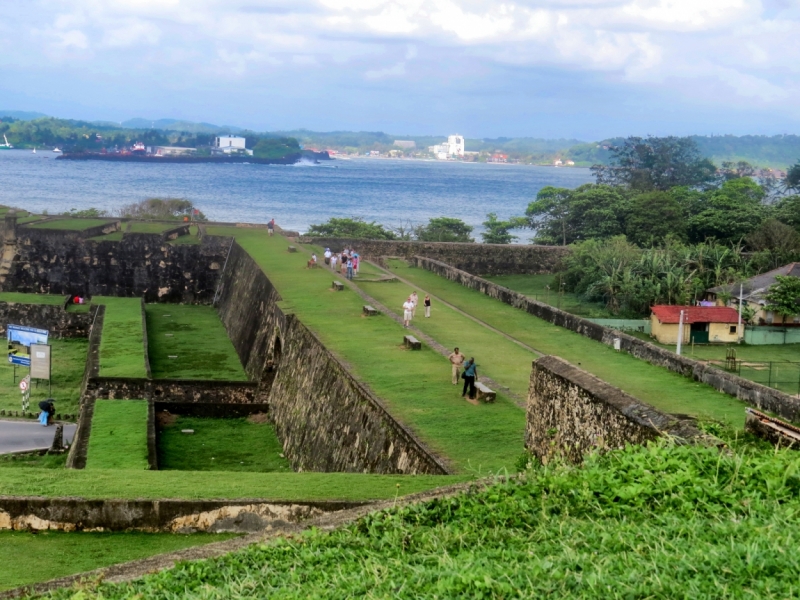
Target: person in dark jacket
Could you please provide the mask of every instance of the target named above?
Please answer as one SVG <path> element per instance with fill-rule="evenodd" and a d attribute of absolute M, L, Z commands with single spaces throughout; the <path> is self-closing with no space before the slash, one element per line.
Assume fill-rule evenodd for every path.
<path fill-rule="evenodd" d="M 462 394 L 462 398 L 466 396 L 469 388 L 469 398 L 474 399 L 476 395 L 475 383 L 477 376 L 477 367 L 474 358 L 470 357 L 468 361 L 464 365 L 464 370 L 462 376 L 464 383 Z"/>
<path fill-rule="evenodd" d="M 52 421 L 55 414 L 55 410 L 54 403 L 53 399 L 47 399 L 47 400 L 40 401 L 38 405 L 42 413 L 39 420 L 43 421 L 42 425 L 48 425 L 52 424 Z M 43 414 L 47 414 L 46 419 L 44 418 Z"/>

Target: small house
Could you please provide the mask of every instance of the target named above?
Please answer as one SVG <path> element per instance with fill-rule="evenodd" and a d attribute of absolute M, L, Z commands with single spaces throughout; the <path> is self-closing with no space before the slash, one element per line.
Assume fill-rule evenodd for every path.
<path fill-rule="evenodd" d="M 743 332 L 739 332 L 737 311 L 729 307 L 705 306 L 655 305 L 651 309 L 651 336 L 656 338 L 659 343 L 672 345 L 677 343 L 681 311 L 683 311 L 683 332 L 682 341 L 687 344 L 693 342 L 698 344 L 717 343 L 734 343 L 739 341 Z"/>
<path fill-rule="evenodd" d="M 766 297 L 770 289 L 776 282 L 776 276 L 793 276 L 800 277 L 800 263 L 789 263 L 789 264 L 745 280 L 741 284 L 737 283 L 714 287 L 706 290 L 705 297 L 710 301 L 720 306 L 729 305 L 738 307 L 740 291 L 743 305 L 755 311 L 752 322 L 761 325 L 772 325 L 795 326 L 800 325 L 800 315 L 786 317 L 766 310 L 767 302 Z"/>

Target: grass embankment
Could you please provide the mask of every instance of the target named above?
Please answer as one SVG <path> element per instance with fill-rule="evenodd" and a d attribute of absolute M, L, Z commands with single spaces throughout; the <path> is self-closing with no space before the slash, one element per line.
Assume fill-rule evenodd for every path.
<path fill-rule="evenodd" d="M 226 380 L 245 381 L 247 377 L 236 352 L 214 308 L 210 306 L 149 304 L 146 309 L 149 357 L 153 378 L 174 378 Z"/>
<path fill-rule="evenodd" d="M 85 230 L 90 228 L 113 223 L 114 219 L 68 219 L 60 219 L 29 225 L 29 227 L 40 229 L 75 230 L 80 231 Z"/>
<path fill-rule="evenodd" d="M 79 497 L 94 499 L 114 498 L 175 499 L 215 499 L 263 498 L 290 501 L 342 500 L 355 501 L 386 499 L 471 480 L 471 476 L 430 476 L 376 475 L 352 473 L 273 473 L 119 470 L 113 469 L 67 470 L 21 467 L 17 468 L 0 468 L 0 495 L 16 496 Z"/>
<path fill-rule="evenodd" d="M 92 583 L 81 588 L 83 596 L 108 600 L 128 598 L 168 599 L 281 597 L 294 598 L 388 597 L 407 598 L 787 598 L 799 595 L 798 569 L 796 516 L 800 510 L 800 484 L 794 451 L 751 450 L 728 454 L 709 448 L 662 443 L 590 457 L 582 468 L 555 464 L 531 468 L 520 480 L 497 484 L 484 491 L 372 514 L 345 528 L 328 533 L 319 531 L 249 547 L 218 558 L 181 564 L 171 569 L 123 584 Z M 55 599 L 76 598 L 74 589 L 54 592 Z"/>
<path fill-rule="evenodd" d="M 144 400 L 96 400 L 87 454 L 87 469 L 143 470 L 148 468 L 147 429 L 148 403 Z"/>
<path fill-rule="evenodd" d="M 563 328 L 550 324 L 527 313 L 422 269 L 410 267 L 402 261 L 391 261 L 392 270 L 420 287 L 494 327 L 509 334 L 541 352 L 559 356 L 647 403 L 666 412 L 694 415 L 701 418 L 719 420 L 741 428 L 744 421 L 744 404 L 731 396 L 719 392 L 707 385 L 696 382 L 660 367 L 655 366 Z"/>
<path fill-rule="evenodd" d="M 137 298 L 123 298 L 98 296 L 91 299 L 94 304 L 106 305 L 100 349 L 100 377 L 123 377 L 146 378 L 143 329 L 141 309 L 141 300 Z"/>
<path fill-rule="evenodd" d="M 153 222 L 138 222 L 134 221 L 129 223 L 127 226 L 123 226 L 125 231 L 131 233 L 146 233 L 159 234 L 179 226 L 183 223 L 177 222 L 173 224 L 169 224 Z"/>
<path fill-rule="evenodd" d="M 27 454 L 4 454 L 0 455 L 0 468 L 29 468 L 34 467 L 48 469 L 65 469 L 68 453 L 56 454 L 25 453 Z"/>
<path fill-rule="evenodd" d="M 577 294 L 565 292 L 559 295 L 558 291 L 559 285 L 558 279 L 551 274 L 543 275 L 506 275 L 484 276 L 485 279 L 518 292 L 538 301 L 557 307 L 567 312 L 587 318 L 617 318 L 601 304 L 597 303 L 587 302 Z"/>
<path fill-rule="evenodd" d="M 31 390 L 29 411 L 38 413 L 38 403 L 49 397 L 55 398 L 56 413 L 77 415 L 79 411 L 80 390 L 88 349 L 88 340 L 79 338 L 75 339 L 50 339 L 52 368 L 52 395 L 50 395 L 47 381 L 34 380 Z M 8 363 L 4 354 L 0 363 L 0 409 L 21 411 L 21 393 L 18 386 L 20 379 L 28 373 L 28 367 L 17 367 L 16 383 L 14 379 L 14 366 Z"/>
<path fill-rule="evenodd" d="M 0 302 L 28 304 L 59 305 L 63 305 L 67 296 L 48 294 L 36 294 L 16 292 L 2 292 L 0 295 Z"/>
<path fill-rule="evenodd" d="M 170 552 L 193 546 L 230 539 L 234 534 L 198 534 L 188 535 L 140 533 L 136 532 L 118 533 L 68 533 L 47 531 L 31 532 L 5 532 L 0 532 L 0 591 L 70 575 L 158 554 Z"/>
<path fill-rule="evenodd" d="M 158 438 L 158 465 L 160 470 L 274 472 L 292 472 L 291 466 L 283 456 L 282 446 L 271 422 L 254 422 L 254 419 L 240 418 L 221 419 L 180 416 L 172 423 L 159 427 Z M 181 433 L 185 429 L 194 430 L 193 434 Z"/>
<path fill-rule="evenodd" d="M 280 236 L 269 238 L 265 231 L 253 229 L 209 227 L 208 234 L 232 235 L 264 270 L 283 298 L 306 326 L 317 333 L 325 346 L 347 363 L 355 377 L 364 382 L 384 401 L 394 416 L 408 426 L 435 451 L 448 459 L 458 470 L 485 473 L 512 467 L 523 448 L 525 420 L 524 410 L 500 395 L 496 404 L 474 406 L 462 400 L 450 382 L 450 365 L 446 359 L 424 345 L 422 351 L 406 351 L 402 346 L 404 328 L 385 316 L 362 317 L 363 300 L 350 290 L 339 292 L 331 291 L 332 273 L 324 268 L 306 269 L 309 252 L 287 253 L 287 239 Z"/>

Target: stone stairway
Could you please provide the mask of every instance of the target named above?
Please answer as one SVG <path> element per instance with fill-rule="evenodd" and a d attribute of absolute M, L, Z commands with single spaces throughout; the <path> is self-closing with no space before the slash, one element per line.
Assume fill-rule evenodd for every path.
<path fill-rule="evenodd" d="M 5 282 L 7 276 L 10 272 L 12 268 L 15 255 L 16 255 L 16 245 L 15 240 L 5 240 L 2 246 L 2 253 L 0 256 L 0 290 Z"/>

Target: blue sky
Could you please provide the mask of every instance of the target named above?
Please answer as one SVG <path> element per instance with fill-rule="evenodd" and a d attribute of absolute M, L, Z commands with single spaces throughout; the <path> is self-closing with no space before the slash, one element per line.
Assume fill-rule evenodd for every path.
<path fill-rule="evenodd" d="M 0 2 L 0 108 L 40 111 L 58 116 L 87 119 L 176 118 L 269 130 L 304 128 L 319 130 L 380 130 L 400 134 L 444 134 L 457 131 L 470 137 L 523 136 L 592 139 L 629 134 L 800 134 L 800 0 L 586 0 L 487 2 L 479 0 L 291 0 L 29 0 Z"/>

